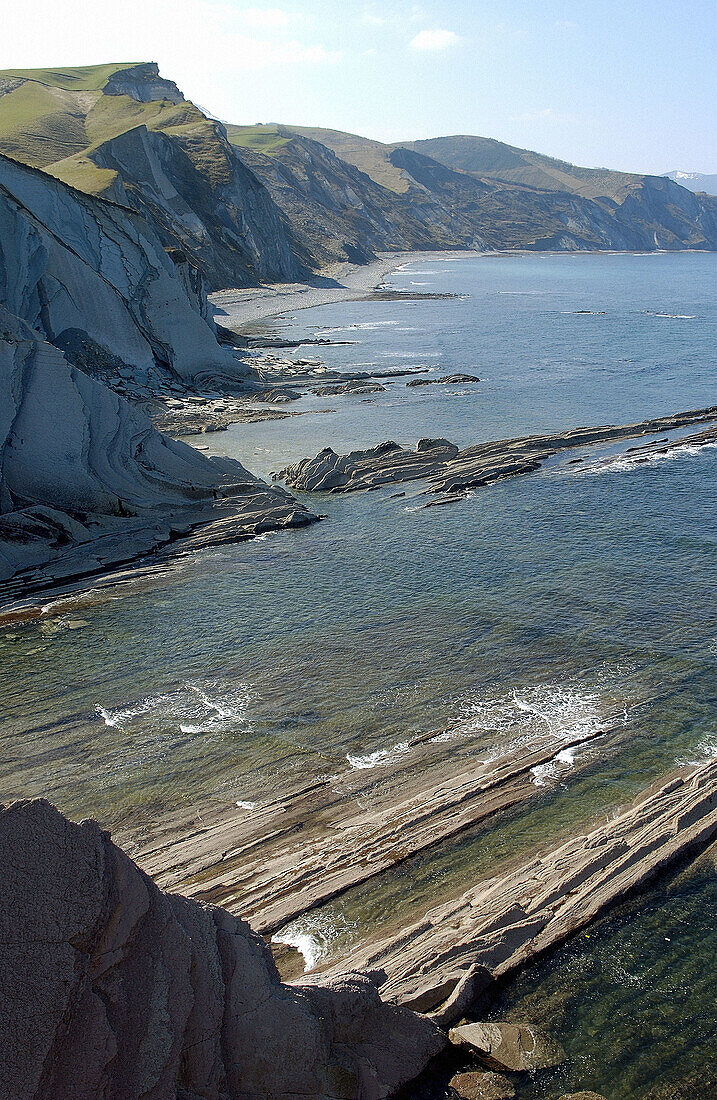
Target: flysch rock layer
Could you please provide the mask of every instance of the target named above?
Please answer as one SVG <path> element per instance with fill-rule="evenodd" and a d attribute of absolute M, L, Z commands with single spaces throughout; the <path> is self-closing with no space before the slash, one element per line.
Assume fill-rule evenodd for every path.
<path fill-rule="evenodd" d="M 489 823 L 498 814 L 539 796 L 545 788 L 535 783 L 535 769 L 550 768 L 558 756 L 581 748 L 588 763 L 591 749 L 615 744 L 625 727 L 622 711 L 614 712 L 592 728 L 577 729 L 571 734 L 543 730 L 500 748 L 485 742 L 485 731 L 475 738 L 461 726 L 439 737 L 427 735 L 396 754 L 384 787 L 373 769 L 358 769 L 326 777 L 253 808 L 223 812 L 213 821 L 203 808 L 198 821 L 172 822 L 134 853 L 139 863 L 164 887 L 222 905 L 247 917 L 258 931 L 273 933 L 293 919 L 414 856 L 470 828 Z M 566 766 L 554 765 L 557 775 L 580 770 L 581 759 Z"/>
<path fill-rule="evenodd" d="M 146 415 L 99 382 L 70 364 L 58 349 L 41 340 L 29 326 L 0 306 L 0 602 L 60 579 L 100 572 L 111 564 L 135 558 L 202 525 L 191 544 L 195 547 L 248 537 L 261 531 L 307 523 L 316 518 L 284 492 L 279 493 L 247 472 L 237 461 L 208 458 L 183 443 L 169 439 L 155 430 Z"/>
<path fill-rule="evenodd" d="M 509 874 L 485 880 L 452 901 L 431 910 L 396 936 L 360 945 L 340 965 L 373 974 L 384 999 L 427 1013 L 443 1024 L 457 1020 L 496 979 L 504 978 L 547 950 L 554 947 L 642 885 L 686 851 L 708 844 L 717 834 L 717 758 L 702 765 L 679 774 L 646 795 L 624 813 L 582 835 L 576 836 L 547 854 L 531 860 Z M 316 977 L 320 981 L 341 969 L 333 964 Z"/>
<path fill-rule="evenodd" d="M 222 910 L 161 892 L 93 821 L 72 824 L 44 799 L 14 803 L 0 811 L 0 863 L 3 869 L 3 902 L 0 912 L 0 980 L 5 1001 L 0 1019 L 0 1099 L 14 1100 L 250 1100 L 382 1100 L 415 1075 L 446 1043 L 444 1034 L 423 1016 L 382 1002 L 375 987 L 366 976 L 347 975 L 322 985 L 282 985 L 267 947 L 246 923 Z"/>
<path fill-rule="evenodd" d="M 0 155 L 0 303 L 86 369 L 116 371 L 121 365 L 130 369 L 135 379 L 149 379 L 155 371 L 181 383 L 235 382 L 247 374 L 248 368 L 218 344 L 202 287 L 180 261 L 174 262 L 149 222 L 125 207 L 80 193 L 53 177 Z"/>
<path fill-rule="evenodd" d="M 338 455 L 330 448 L 278 472 L 274 477 L 299 491 L 348 493 L 417 480 L 427 481 L 425 493 L 433 497 L 432 504 L 447 503 L 465 496 L 471 490 L 509 477 L 536 471 L 545 460 L 564 450 L 658 433 L 717 420 L 717 405 L 627 425 L 579 428 L 545 435 L 482 443 L 462 450 L 446 439 L 421 439 L 415 450 L 406 449 L 391 440 L 367 450 Z M 717 440 L 717 429 L 711 429 L 689 440 L 696 445 L 704 445 Z"/>

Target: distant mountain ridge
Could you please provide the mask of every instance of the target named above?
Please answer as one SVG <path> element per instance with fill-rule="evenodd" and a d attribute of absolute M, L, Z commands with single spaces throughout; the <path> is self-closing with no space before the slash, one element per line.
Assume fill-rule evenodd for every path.
<path fill-rule="evenodd" d="M 378 251 L 421 249 L 640 250 L 717 247 L 717 199 L 690 191 L 667 178 L 583 168 L 491 139 L 463 135 L 387 145 L 340 131 L 279 125 L 242 126 L 222 124 L 185 99 L 175 83 L 161 75 L 155 62 L 128 63 L 71 69 L 11 70 L 0 73 L 0 153 L 34 166 L 91 195 L 103 197 L 143 214 L 167 250 L 181 254 L 211 288 L 297 280 L 336 261 L 367 262 Z"/>
<path fill-rule="evenodd" d="M 493 139 L 459 136 L 390 145 L 333 130 L 272 124 L 252 127 L 227 126 L 228 137 L 266 186 L 295 226 L 296 217 L 276 184 L 277 175 L 293 162 L 308 174 L 319 145 L 332 151 L 339 160 L 382 189 L 385 210 L 393 226 L 400 215 L 407 248 L 427 246 L 407 230 L 419 219 L 423 238 L 427 230 L 434 240 L 430 247 L 468 247 L 484 249 L 627 250 L 717 247 L 717 203 L 706 196 L 696 197 L 673 182 L 660 177 L 577 167 L 541 154 L 512 147 Z M 355 197 L 346 196 L 344 210 L 355 204 Z M 352 221 L 344 219 L 344 230 L 350 233 Z"/>
<path fill-rule="evenodd" d="M 696 193 L 702 192 L 712 195 L 717 195 L 717 174 L 709 174 L 694 172 L 688 172 L 676 170 L 671 172 L 663 173 L 665 177 L 670 179 L 682 186 Z"/>

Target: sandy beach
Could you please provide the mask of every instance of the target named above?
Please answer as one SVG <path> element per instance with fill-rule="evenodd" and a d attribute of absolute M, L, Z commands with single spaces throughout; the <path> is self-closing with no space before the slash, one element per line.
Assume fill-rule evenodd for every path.
<path fill-rule="evenodd" d="M 270 284 L 247 288 L 227 289 L 208 295 L 215 311 L 215 320 L 226 327 L 238 330 L 269 317 L 341 301 L 360 299 L 375 290 L 388 275 L 408 262 L 434 261 L 479 254 L 467 251 L 446 251 L 442 252 L 403 252 L 381 253 L 375 261 L 367 265 L 343 264 L 327 268 L 310 283 Z"/>

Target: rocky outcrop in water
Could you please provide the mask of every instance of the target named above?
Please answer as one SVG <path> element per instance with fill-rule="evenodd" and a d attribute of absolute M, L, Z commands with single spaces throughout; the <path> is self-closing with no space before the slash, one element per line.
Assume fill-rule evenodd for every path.
<path fill-rule="evenodd" d="M 407 387 L 419 387 L 433 385 L 450 385 L 462 383 L 475 383 L 480 382 L 479 376 L 462 373 L 450 375 L 436 378 L 420 379 L 412 379 L 406 383 Z"/>
<path fill-rule="evenodd" d="M 499 979 L 503 979 L 558 944 L 654 877 L 683 853 L 708 845 L 717 834 L 717 759 L 683 772 L 651 791 L 618 816 L 503 875 L 487 879 L 446 904 L 436 906 L 411 925 L 377 943 L 361 944 L 342 961 L 354 969 L 382 975 L 379 987 L 383 998 L 426 1013 L 443 1024 L 457 1019 Z"/>
<path fill-rule="evenodd" d="M 476 1054 L 482 1063 L 496 1071 L 524 1072 L 553 1067 L 565 1061 L 567 1055 L 559 1043 L 533 1026 L 494 1022 L 490 1021 L 465 1024 L 451 1029 L 448 1035 L 451 1042 Z"/>
<path fill-rule="evenodd" d="M 161 893 L 94 821 L 72 824 L 45 800 L 14 803 L 0 812 L 0 858 L 3 868 L 3 905 L 0 914 L 0 978 L 5 1002 L 0 1027 L 3 1068 L 0 1095 L 9 1100 L 98 1100 L 267 1100 L 304 1097 L 325 1100 L 382 1100 L 417 1074 L 445 1044 L 445 1036 L 424 1017 L 382 1002 L 372 982 L 364 976 L 348 975 L 321 985 L 283 986 L 266 945 L 245 922 L 218 908 Z"/>
<path fill-rule="evenodd" d="M 369 449 L 338 456 L 330 447 L 273 475 L 296 490 L 322 492 L 354 492 L 418 480 L 427 481 L 425 494 L 433 497 L 431 504 L 447 503 L 465 497 L 470 490 L 510 477 L 535 471 L 547 459 L 564 450 L 589 446 L 598 443 L 653 434 L 717 420 L 717 407 L 713 406 L 627 425 L 581 428 L 546 435 L 483 443 L 461 450 L 446 439 L 421 439 L 414 450 L 409 450 L 390 440 Z M 708 445 L 717 439 L 717 430 L 710 428 L 691 437 L 672 441 L 661 452 L 690 443 L 697 446 Z"/>
<path fill-rule="evenodd" d="M 461 725 L 380 751 L 373 757 L 356 758 L 341 777 L 328 777 L 281 793 L 252 810 L 202 811 L 201 821 L 193 815 L 166 831 L 161 825 L 137 849 L 137 860 L 164 887 L 220 904 L 245 915 L 259 931 L 283 933 L 287 923 L 416 856 L 468 830 L 489 829 L 502 814 L 539 798 L 549 783 L 562 781 L 581 770 L 581 759 L 572 760 L 578 749 L 585 750 L 583 760 L 589 761 L 591 744 L 598 742 L 605 751 L 619 743 L 624 731 L 623 710 L 603 713 L 601 721 L 571 732 L 526 726 L 514 745 L 492 745 L 482 761 L 468 727 Z M 387 776 L 384 782 L 377 778 L 376 763 Z"/>
<path fill-rule="evenodd" d="M 459 1100 L 511 1100 L 515 1095 L 515 1090 L 511 1082 L 501 1074 L 490 1072 L 471 1072 L 456 1074 L 450 1081 L 450 1086 Z"/>

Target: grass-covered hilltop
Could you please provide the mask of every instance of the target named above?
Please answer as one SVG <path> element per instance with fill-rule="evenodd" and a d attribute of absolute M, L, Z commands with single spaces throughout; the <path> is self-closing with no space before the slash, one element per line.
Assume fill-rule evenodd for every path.
<path fill-rule="evenodd" d="M 186 100 L 173 81 L 161 77 L 156 64 L 129 62 L 72 69 L 8 70 L 0 74 L 0 152 L 49 173 L 80 190 L 133 208 L 153 219 L 166 247 L 182 249 L 214 288 L 270 280 L 291 280 L 334 261 L 366 262 L 376 251 L 437 248 L 522 249 L 711 249 L 717 247 L 717 198 L 692 193 L 668 178 L 582 168 L 482 137 L 458 136 L 389 145 L 333 130 L 277 125 L 223 125 Z"/>

